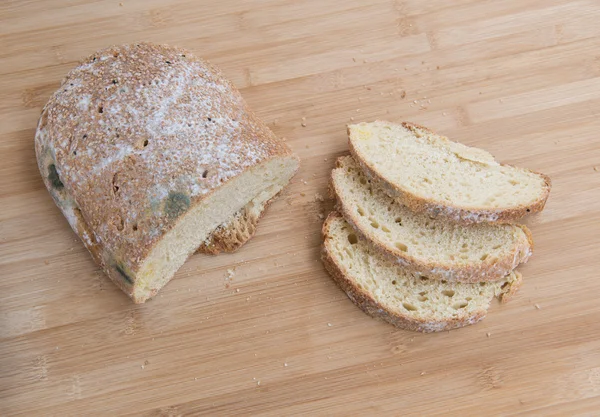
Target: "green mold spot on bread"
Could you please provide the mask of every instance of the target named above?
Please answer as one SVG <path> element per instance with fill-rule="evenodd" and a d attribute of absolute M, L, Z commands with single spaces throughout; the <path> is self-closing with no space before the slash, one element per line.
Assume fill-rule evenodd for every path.
<path fill-rule="evenodd" d="M 48 167 L 48 179 L 52 185 L 55 189 L 60 190 L 64 188 L 64 185 L 60 179 L 55 164 L 50 164 Z"/>
<path fill-rule="evenodd" d="M 183 193 L 179 192 L 170 192 L 167 198 L 164 211 L 169 219 L 175 219 L 188 210 L 191 203 L 189 196 Z"/>
<path fill-rule="evenodd" d="M 115 269 L 128 284 L 133 285 L 133 280 L 129 275 L 126 270 L 126 267 L 123 265 L 118 263 L 115 265 Z"/>

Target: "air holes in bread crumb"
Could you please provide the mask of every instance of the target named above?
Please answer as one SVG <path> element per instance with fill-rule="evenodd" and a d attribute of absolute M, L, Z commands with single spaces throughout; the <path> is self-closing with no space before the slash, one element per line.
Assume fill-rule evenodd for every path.
<path fill-rule="evenodd" d="M 359 208 L 358 206 L 357 211 L 360 214 L 358 215 L 365 216 L 365 212 L 360 206 Z"/>
<path fill-rule="evenodd" d="M 400 250 L 401 251 L 406 252 L 408 249 L 407 245 L 404 244 L 400 242 L 396 242 L 395 244 L 396 248 Z"/>
<path fill-rule="evenodd" d="M 208 170 L 204 170 L 202 174 L 202 178 L 204 179 L 207 178 L 208 174 Z"/>
<path fill-rule="evenodd" d="M 353 245 L 357 243 L 358 241 L 358 239 L 356 235 L 354 234 L 350 234 L 349 233 L 348 238 L 349 243 Z"/>
<path fill-rule="evenodd" d="M 138 231 L 138 223 L 134 223 L 132 226 L 132 230 L 135 232 L 136 231 Z"/>
<path fill-rule="evenodd" d="M 443 289 L 442 294 L 448 297 L 453 297 L 455 295 L 455 291 L 453 290 L 444 290 Z"/>
<path fill-rule="evenodd" d="M 402 225 L 402 219 L 399 217 L 398 217 L 394 220 L 395 222 L 396 223 L 400 225 Z"/>
<path fill-rule="evenodd" d="M 456 310 L 462 309 L 468 305 L 468 302 L 466 301 L 462 302 L 461 302 L 453 304 L 452 307 Z"/>
<path fill-rule="evenodd" d="M 397 281 L 396 280 L 392 280 L 392 284 L 395 285 L 397 284 Z"/>
<path fill-rule="evenodd" d="M 404 308 L 408 311 L 417 311 L 417 307 L 416 307 L 413 305 L 405 302 L 402 304 Z"/>
<path fill-rule="evenodd" d="M 485 261 L 488 257 L 488 254 L 485 254 L 481 256 L 480 259 L 481 261 Z"/>
<path fill-rule="evenodd" d="M 376 228 L 374 229 L 378 229 L 379 227 L 379 223 L 375 220 L 371 219 L 371 227 Z"/>
<path fill-rule="evenodd" d="M 103 113 L 104 111 L 104 109 L 102 105 L 98 107 L 98 113 Z"/>
<path fill-rule="evenodd" d="M 381 226 L 382 231 L 384 231 L 386 233 L 390 233 L 391 231 L 385 226 Z"/>

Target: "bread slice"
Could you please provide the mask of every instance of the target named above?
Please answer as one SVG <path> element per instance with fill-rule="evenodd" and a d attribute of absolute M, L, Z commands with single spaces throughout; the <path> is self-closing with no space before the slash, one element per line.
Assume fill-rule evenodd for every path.
<path fill-rule="evenodd" d="M 505 302 L 516 292 L 523 279 L 518 272 L 512 271 L 500 281 L 488 283 L 464 284 L 433 280 L 425 276 L 410 272 L 383 256 L 363 238 L 356 234 L 353 228 L 338 213 L 332 212 L 323 225 L 324 242 L 322 256 L 326 268 L 333 278 L 357 306 L 370 315 L 384 320 L 400 328 L 425 332 L 443 331 L 476 323 L 484 318 L 494 296 Z"/>
<path fill-rule="evenodd" d="M 259 211 L 262 204 L 279 193 L 298 169 L 299 160 L 247 107 L 239 92 L 216 68 L 182 49 L 142 43 L 109 48 L 92 55 L 69 73 L 42 111 L 35 137 L 35 145 L 39 169 L 50 193 L 95 260 L 116 284 L 137 303 L 146 301 L 168 282 L 183 263 L 219 226 L 229 221 L 253 201 Z"/>
<path fill-rule="evenodd" d="M 271 196 L 270 193 L 263 193 L 250 202 L 241 210 L 212 232 L 210 236 L 202 243 L 196 252 L 214 255 L 221 253 L 231 253 L 236 251 L 254 236 L 259 221 L 262 217 L 267 208 L 276 196 Z"/>
<path fill-rule="evenodd" d="M 550 178 L 545 175 L 512 166 L 499 164 L 492 155 L 481 149 L 470 147 L 451 141 L 424 128 L 411 123 L 397 124 L 381 121 L 362 123 L 348 126 L 349 142 L 351 153 L 371 179 L 377 180 L 387 193 L 415 211 L 424 212 L 433 217 L 441 217 L 466 224 L 485 222 L 511 222 L 527 214 L 541 211 L 544 207 L 551 188 Z"/>
<path fill-rule="evenodd" d="M 493 224 L 483 223 L 466 226 L 437 219 L 432 219 L 426 214 L 414 212 L 390 197 L 367 178 L 352 156 L 338 158 L 337 168 L 332 171 L 331 190 L 337 200 L 337 208 L 359 233 L 368 239 L 379 249 L 395 259 L 397 263 L 413 271 L 419 272 L 429 277 L 451 281 L 469 282 L 490 281 L 502 279 L 519 264 L 527 261 L 532 252 L 532 242 L 530 232 L 525 226 L 505 224 Z"/>

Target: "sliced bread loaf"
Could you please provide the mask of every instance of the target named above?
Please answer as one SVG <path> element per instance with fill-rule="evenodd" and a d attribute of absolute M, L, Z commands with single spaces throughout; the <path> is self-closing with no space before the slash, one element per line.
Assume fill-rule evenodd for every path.
<path fill-rule="evenodd" d="M 425 276 L 410 272 L 392 262 L 369 244 L 365 239 L 355 233 L 354 229 L 338 213 L 332 212 L 323 225 L 324 242 L 323 247 L 323 259 L 326 269 L 354 303 L 371 316 L 380 318 L 400 328 L 425 332 L 433 332 L 447 330 L 473 324 L 484 318 L 494 295 L 505 302 L 516 292 L 521 282 L 521 276 L 518 272 L 512 271 L 500 281 L 489 283 L 467 284 L 432 280 Z"/>
<path fill-rule="evenodd" d="M 348 126 L 349 142 L 351 152 L 371 179 L 377 180 L 387 193 L 415 211 L 424 212 L 433 217 L 442 217 L 465 224 L 483 222 L 509 222 L 520 218 L 529 213 L 538 212 L 544 208 L 551 186 L 550 177 L 524 169 L 498 163 L 491 154 L 481 149 L 470 147 L 451 141 L 424 128 L 410 123 L 397 124 L 381 121 L 362 123 Z"/>
<path fill-rule="evenodd" d="M 398 264 L 429 277 L 451 281 L 470 282 L 490 281 L 502 279 L 519 264 L 527 261 L 532 252 L 532 242 L 530 233 L 525 226 L 504 224 L 493 224 L 483 223 L 466 226 L 437 219 L 432 219 L 426 214 L 414 212 L 390 197 L 367 177 L 352 156 L 338 158 L 337 168 L 332 171 L 331 192 L 337 200 L 337 208 L 355 229 L 381 251 L 394 258 Z"/>
<path fill-rule="evenodd" d="M 48 190 L 74 230 L 100 266 L 117 285 L 137 303 L 145 302 L 169 281 L 191 253 L 209 239 L 222 242 L 227 238 L 214 231 L 222 224 L 237 221 L 235 216 L 254 201 L 258 209 L 280 192 L 297 170 L 299 162 L 285 143 L 281 142 L 247 107 L 239 92 L 216 68 L 184 50 L 171 47 L 142 43 L 109 48 L 95 53 L 70 72 L 44 108 L 38 124 L 35 141 L 38 165 Z"/>

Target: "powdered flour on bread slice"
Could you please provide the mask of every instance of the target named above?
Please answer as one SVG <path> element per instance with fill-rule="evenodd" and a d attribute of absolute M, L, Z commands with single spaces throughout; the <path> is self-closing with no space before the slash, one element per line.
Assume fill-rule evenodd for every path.
<path fill-rule="evenodd" d="M 518 272 L 512 271 L 500 281 L 489 283 L 466 284 L 438 281 L 410 272 L 389 260 L 373 247 L 363 238 L 355 233 L 354 229 L 336 212 L 329 215 L 323 226 L 324 243 L 323 248 L 323 259 L 326 269 L 354 303 L 369 315 L 380 318 L 400 328 L 425 332 L 433 332 L 447 330 L 473 324 L 484 318 L 494 296 L 499 297 L 504 303 L 516 292 L 521 283 L 521 276 Z"/>
<path fill-rule="evenodd" d="M 519 264 L 527 261 L 532 252 L 532 242 L 530 232 L 525 226 L 505 224 L 491 224 L 483 223 L 466 226 L 437 219 L 432 219 L 426 214 L 416 213 L 394 200 L 367 178 L 355 160 L 350 156 L 338 158 L 337 168 L 332 171 L 331 190 L 337 200 L 337 208 L 354 228 L 380 250 L 396 260 L 400 265 L 433 278 L 451 281 L 469 282 L 490 281 L 502 279 Z"/>
<path fill-rule="evenodd" d="M 466 224 L 482 222 L 509 222 L 520 218 L 529 213 L 538 212 L 544 208 L 551 186 L 549 177 L 526 169 L 499 164 L 492 155 L 481 149 L 466 146 L 436 134 L 425 128 L 409 123 L 396 124 L 382 121 L 348 125 L 350 151 L 371 180 L 376 180 L 387 193 L 415 211 L 424 212 L 433 217 L 441 217 Z"/>

